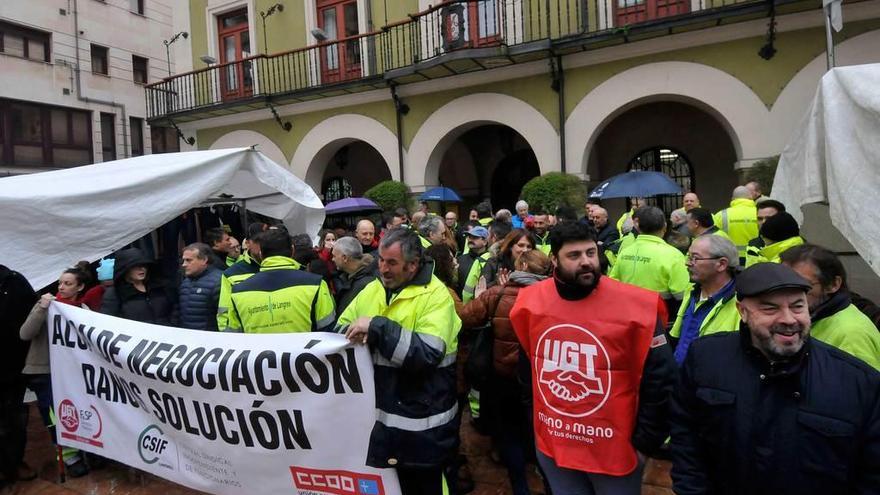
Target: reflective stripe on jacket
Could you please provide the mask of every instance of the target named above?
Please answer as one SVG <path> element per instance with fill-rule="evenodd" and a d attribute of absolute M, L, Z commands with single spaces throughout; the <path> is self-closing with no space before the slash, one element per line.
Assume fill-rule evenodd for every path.
<path fill-rule="evenodd" d="M 491 256 L 491 254 L 487 251 L 474 260 L 465 279 L 465 283 L 462 292 L 462 302 L 465 304 L 474 299 L 475 289 L 478 283 L 484 266 Z"/>
<path fill-rule="evenodd" d="M 738 250 L 740 258 L 744 258 L 746 254 L 746 248 L 750 240 L 758 236 L 757 213 L 757 208 L 754 200 L 742 198 L 732 200 L 729 208 L 723 210 L 716 213 L 713 217 L 715 225 L 728 234 L 731 240 L 736 246 Z"/>
<path fill-rule="evenodd" d="M 233 286 L 231 294 L 232 304 L 229 313 L 228 329 L 248 333 L 285 333 L 319 331 L 332 331 L 335 319 L 334 302 L 326 283 L 321 276 L 299 270 L 299 264 L 291 258 L 280 256 L 271 256 L 263 260 L 260 272 Z"/>
<path fill-rule="evenodd" d="M 434 467 L 442 465 L 446 461 L 457 441 L 458 433 L 455 363 L 461 322 L 455 311 L 454 302 L 446 286 L 432 275 L 433 263 L 425 263 L 411 282 L 396 292 L 389 293 L 378 279 L 370 283 L 349 305 L 339 318 L 336 331 L 343 333 L 349 324 L 361 317 L 371 317 L 368 340 L 374 361 L 378 418 L 372 433 L 367 460 L 368 465 L 381 468 L 398 466 L 419 467 Z"/>

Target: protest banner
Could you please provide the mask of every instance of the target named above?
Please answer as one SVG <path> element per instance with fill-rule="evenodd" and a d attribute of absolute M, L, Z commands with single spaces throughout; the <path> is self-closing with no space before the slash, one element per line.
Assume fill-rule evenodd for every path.
<path fill-rule="evenodd" d="M 48 322 L 52 379 L 59 443 L 109 458 L 192 488 L 215 494 L 278 493 L 348 495 L 398 495 L 400 491 L 395 471 L 366 467 L 365 461 L 376 412 L 372 363 L 366 346 L 351 346 L 343 336 L 325 333 L 253 335 L 195 331 L 134 322 L 52 302 Z"/>

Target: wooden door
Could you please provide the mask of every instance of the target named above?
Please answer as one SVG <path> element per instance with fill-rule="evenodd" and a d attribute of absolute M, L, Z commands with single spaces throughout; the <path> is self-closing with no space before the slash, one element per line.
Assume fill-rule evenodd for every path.
<path fill-rule="evenodd" d="M 630 25 L 652 20 L 688 13 L 690 10 L 690 0 L 612 0 L 614 3 L 614 8 L 616 16 L 616 26 Z"/>
<path fill-rule="evenodd" d="M 346 81 L 361 78 L 361 56 L 358 19 L 357 0 L 317 0 L 318 26 L 327 36 L 324 46 L 320 49 L 321 69 L 321 79 L 323 84 Z"/>
<path fill-rule="evenodd" d="M 223 100 L 245 97 L 253 94 L 253 70 L 251 61 L 242 60 L 251 56 L 248 19 L 246 10 L 240 10 L 218 17 L 218 38 L 221 68 L 220 75 L 221 96 Z"/>

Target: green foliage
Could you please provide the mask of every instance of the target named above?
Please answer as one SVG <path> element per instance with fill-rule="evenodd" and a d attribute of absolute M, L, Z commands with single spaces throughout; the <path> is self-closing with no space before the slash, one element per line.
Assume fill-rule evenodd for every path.
<path fill-rule="evenodd" d="M 408 208 L 410 200 L 410 192 L 407 185 L 398 181 L 388 180 L 379 183 L 365 192 L 364 196 L 373 201 L 385 211 L 389 211 L 401 207 Z"/>
<path fill-rule="evenodd" d="M 771 196 L 771 190 L 773 183 L 780 156 L 776 155 L 756 162 L 752 167 L 746 170 L 745 182 L 755 181 L 759 183 L 762 187 L 763 194 L 767 196 Z"/>
<path fill-rule="evenodd" d="M 522 189 L 521 197 L 529 204 L 531 211 L 543 210 L 551 214 L 560 206 L 569 206 L 578 210 L 583 207 L 587 192 L 585 186 L 577 176 L 557 172 L 553 172 L 531 179 Z"/>

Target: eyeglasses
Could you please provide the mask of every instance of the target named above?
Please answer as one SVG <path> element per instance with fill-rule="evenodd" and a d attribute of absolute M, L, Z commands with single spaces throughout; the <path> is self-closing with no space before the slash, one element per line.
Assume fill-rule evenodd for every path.
<path fill-rule="evenodd" d="M 721 257 L 700 257 L 692 254 L 687 256 L 686 261 L 688 263 L 695 263 L 700 261 L 713 260 L 718 260 L 723 258 Z"/>

